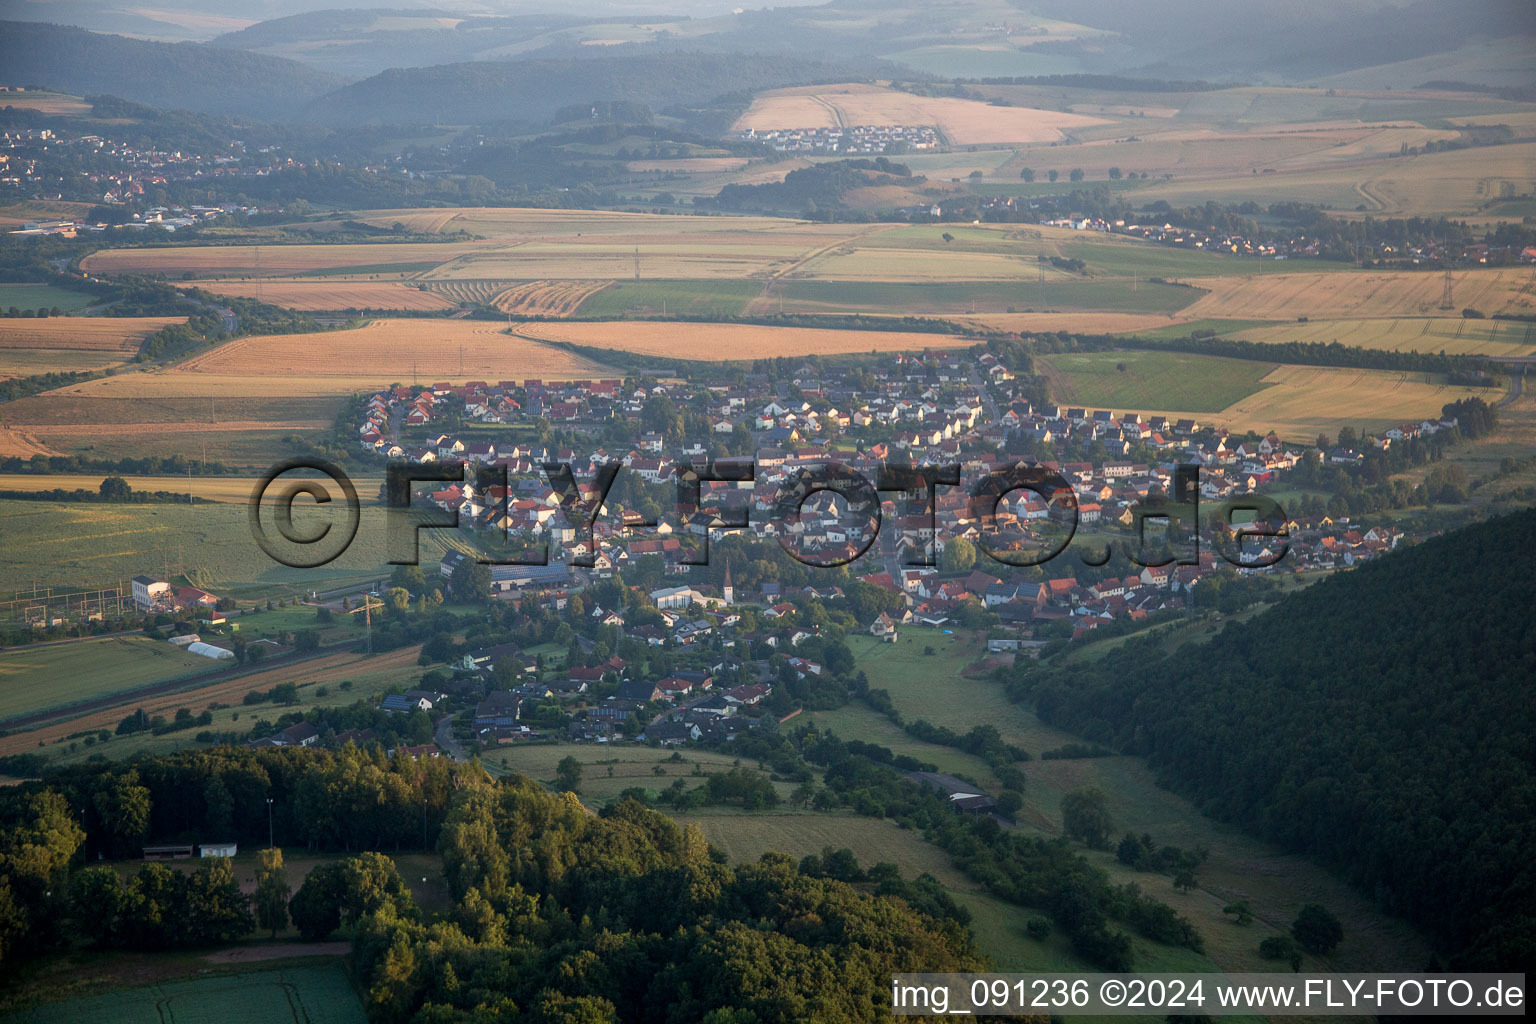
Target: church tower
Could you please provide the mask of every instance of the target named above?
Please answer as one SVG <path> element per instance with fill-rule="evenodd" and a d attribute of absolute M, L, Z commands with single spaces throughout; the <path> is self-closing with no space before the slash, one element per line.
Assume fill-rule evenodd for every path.
<path fill-rule="evenodd" d="M 732 605 L 734 602 L 734 591 L 731 578 L 729 564 L 727 561 L 724 577 L 722 589 L 723 600 L 726 605 Z"/>

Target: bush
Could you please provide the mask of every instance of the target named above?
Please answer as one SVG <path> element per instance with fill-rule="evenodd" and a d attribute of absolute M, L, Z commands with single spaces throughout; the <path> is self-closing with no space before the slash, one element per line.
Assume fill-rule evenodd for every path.
<path fill-rule="evenodd" d="M 1051 928 L 1049 920 L 1042 917 L 1033 917 L 1028 920 L 1025 927 L 1027 935 L 1034 940 L 1041 941 L 1049 936 Z"/>

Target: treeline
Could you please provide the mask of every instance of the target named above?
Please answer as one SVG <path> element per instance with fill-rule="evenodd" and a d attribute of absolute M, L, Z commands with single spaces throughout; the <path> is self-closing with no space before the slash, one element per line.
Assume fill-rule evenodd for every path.
<path fill-rule="evenodd" d="M 1111 347 L 1172 350 L 1250 360 L 1322 366 L 1442 373 L 1452 376 L 1451 383 L 1489 385 L 1491 374 L 1506 372 L 1498 364 L 1480 357 L 1427 352 L 1386 350 L 1349 346 L 1336 342 L 1259 342 L 1222 338 L 1210 333 L 1196 331 L 1184 339 L 1154 340 L 1133 336 L 1105 338 L 1095 343 Z"/>
<path fill-rule="evenodd" d="M 1145 895 L 1134 883 L 1115 888 L 1102 870 L 1091 865 L 1063 840 L 1050 840 L 1002 828 L 994 817 L 957 814 L 942 795 L 897 775 L 895 768 L 906 770 L 889 750 L 845 741 L 811 726 L 796 732 L 792 738 L 799 757 L 824 769 L 823 780 L 831 800 L 822 803 L 846 806 L 862 815 L 891 818 L 906 827 L 921 829 L 926 838 L 948 852 L 959 868 L 998 897 L 1023 907 L 1045 910 L 1082 958 L 1105 970 L 1130 970 L 1135 962 L 1130 937 L 1110 924 L 1116 920 L 1151 940 L 1203 952 L 1203 940 L 1192 924 L 1161 902 Z"/>
<path fill-rule="evenodd" d="M 220 461 L 188 460 L 182 455 L 113 459 L 94 458 L 78 454 L 52 455 L 37 454 L 27 458 L 10 456 L 0 460 L 0 473 L 45 475 L 54 474 L 75 474 L 99 472 L 110 474 L 186 476 L 189 472 L 196 476 L 228 475 L 230 468 Z"/>
<path fill-rule="evenodd" d="M 0 381 L 0 402 L 18 399 L 69 385 L 94 379 L 103 375 L 97 372 L 85 371 L 65 371 L 40 374 Z"/>
<path fill-rule="evenodd" d="M 834 209 L 840 207 L 847 192 L 862 187 L 888 184 L 917 185 L 927 181 L 923 176 L 914 176 L 906 165 L 894 162 L 882 156 L 872 159 L 851 159 L 831 161 L 792 171 L 781 181 L 752 185 L 729 184 L 707 203 L 697 200 L 695 205 L 712 205 L 718 208 L 735 210 L 746 209 L 805 210 Z"/>
<path fill-rule="evenodd" d="M 1536 594 L 1528 553 L 1536 528 L 1536 511 L 1527 510 L 1445 535 L 1315 584 L 1243 623 L 1232 623 L 1212 642 L 1165 654 L 1154 641 L 1132 641 L 1089 667 L 1016 673 L 1008 685 L 1013 698 L 1032 701 L 1043 719 L 1094 741 L 1147 757 L 1163 779 L 1198 802 L 1204 811 L 1334 867 L 1392 912 L 1410 918 L 1436 938 L 1450 967 L 1519 970 L 1536 954 L 1536 880 L 1529 868 L 1536 842 L 1536 774 L 1531 753 L 1536 711 L 1527 689 L 1536 672 L 1536 642 L 1527 622 Z"/>

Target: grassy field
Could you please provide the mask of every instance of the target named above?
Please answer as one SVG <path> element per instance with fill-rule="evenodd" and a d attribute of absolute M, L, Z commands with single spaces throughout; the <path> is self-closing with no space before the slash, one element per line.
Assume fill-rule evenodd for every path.
<path fill-rule="evenodd" d="M 222 664 L 162 641 L 139 636 L 94 639 L 39 648 L 13 648 L 0 653 L 0 721 L 87 700 L 110 693 L 141 688 L 169 680 L 211 672 Z"/>
<path fill-rule="evenodd" d="M 277 564 L 258 547 L 252 535 L 248 510 L 237 503 L 197 505 L 158 504 L 124 505 L 56 503 L 26 500 L 0 500 L 0 534 L 26 538 L 25 545 L 8 545 L 0 558 L 0 578 L 12 583 L 69 588 L 112 586 L 144 572 L 179 574 L 182 565 L 197 584 L 223 596 L 255 598 L 298 593 L 386 576 L 386 511 L 371 500 L 362 505 L 358 532 L 347 552 L 323 568 L 302 571 Z M 295 530 L 316 530 L 336 512 L 329 508 L 322 510 L 301 500 L 295 503 Z M 420 534 L 423 561 L 439 558 L 445 544 L 430 530 Z"/>
<path fill-rule="evenodd" d="M 13 306 L 23 310 L 51 309 L 56 307 L 66 313 L 89 305 L 95 300 L 91 294 L 44 284 L 9 284 L 0 284 L 0 310 L 8 310 Z"/>
<path fill-rule="evenodd" d="M 1331 966 L 1361 970 L 1382 969 L 1423 956 L 1424 942 L 1404 924 L 1385 916 L 1332 875 L 1298 857 L 1282 853 L 1202 816 L 1191 803 L 1158 787 L 1151 771 L 1139 759 L 1124 757 L 1041 761 L 1038 754 L 1076 739 L 1039 721 L 1027 708 L 1007 702 L 996 683 L 966 679 L 961 670 L 977 646 L 972 639 L 928 629 L 905 628 L 897 645 L 878 643 L 871 638 L 849 638 L 862 670 L 885 685 L 905 717 L 920 717 L 962 732 L 978 724 L 990 724 L 1037 757 L 1023 767 L 1028 781 L 1019 825 L 1038 834 L 1059 835 L 1059 799 L 1068 790 L 1094 784 L 1106 792 L 1116 831 L 1151 832 L 1158 842 L 1189 847 L 1203 843 L 1212 855 L 1198 873 L 1200 886 L 1186 895 L 1173 889 L 1166 877 L 1129 871 L 1109 853 L 1084 853 L 1118 882 L 1134 881 L 1191 919 L 1206 938 L 1209 959 L 1224 970 L 1264 970 L 1255 948 L 1262 937 L 1284 930 L 1301 904 L 1312 900 L 1329 906 L 1345 921 L 1346 939 Z M 878 742 L 882 731 L 874 723 L 890 724 L 869 709 L 851 706 L 833 714 L 843 717 L 839 734 Z M 1239 897 L 1251 900 L 1259 919 L 1246 928 L 1235 927 L 1219 908 Z M 908 743 L 887 742 L 894 750 L 925 756 Z M 1184 953 L 1156 948 L 1147 952 L 1181 959 Z M 856 731 L 851 725 L 862 714 L 867 728 Z M 1138 967 L 1159 962 L 1138 955 Z M 929 645 L 936 650 L 932 657 L 921 653 Z"/>
<path fill-rule="evenodd" d="M 682 760 L 673 760 L 673 751 L 637 746 L 611 747 L 599 744 L 513 744 L 481 755 L 486 763 L 508 771 L 521 773 L 551 785 L 556 779 L 556 764 L 566 756 L 574 756 L 583 766 L 580 794 L 584 803 L 599 806 L 616 799 L 623 790 L 638 786 L 657 793 L 681 778 L 689 790 L 703 782 L 703 773 L 727 772 L 738 765 L 753 771 L 761 770 L 755 761 L 743 761 L 726 754 L 695 750 L 680 751 Z M 788 782 L 775 782 L 775 787 L 781 798 L 787 797 L 794 787 Z M 746 815 L 744 819 L 753 819 L 757 815 Z"/>
<path fill-rule="evenodd" d="M 1040 358 L 1037 364 L 1053 384 L 1053 394 L 1061 401 L 1090 404 L 1103 408 L 1134 410 L 1143 407 L 1171 407 L 1200 412 L 1219 412 L 1266 387 L 1263 379 L 1277 367 L 1273 364 L 1186 353 L 1156 352 L 1097 352 L 1089 353 L 1063 353 Z"/>
<path fill-rule="evenodd" d="M 340 963 L 319 966 L 287 966 L 280 969 L 255 969 L 140 988 L 125 988 L 91 997 L 43 1005 L 5 1017 L 6 1024 L 71 1024 L 85 1020 L 98 1024 L 234 1024 L 266 1024 L 288 1020 L 310 1024 L 366 1024 L 366 1014 Z"/>
<path fill-rule="evenodd" d="M 576 315 L 604 317 L 640 313 L 654 314 L 735 315 L 742 313 L 750 301 L 762 293 L 762 284 L 755 281 L 676 281 L 618 281 L 586 298 L 576 310 Z"/>
<path fill-rule="evenodd" d="M 348 705 L 360 699 L 372 699 L 394 688 L 407 689 L 419 680 L 423 670 L 417 664 L 418 647 L 409 647 L 370 656 L 346 651 L 298 662 L 209 679 L 192 688 L 154 695 L 128 696 L 115 705 L 0 738 L 0 754 L 35 752 L 61 763 L 72 763 L 99 755 L 125 760 L 141 753 L 164 754 L 195 745 L 195 734 L 203 728 L 244 733 L 262 719 L 272 720 L 291 709 L 270 704 L 246 706 L 241 703 L 247 692 L 271 690 L 276 685 L 291 682 L 298 687 L 300 707 Z M 182 706 L 199 715 L 206 709 L 213 717 L 212 725 L 155 736 L 146 732 L 114 737 L 88 746 L 79 736 L 82 732 L 114 729 L 126 716 L 142 708 L 147 716 L 163 715 L 169 720 Z M 222 643 L 228 638 L 211 636 Z"/>

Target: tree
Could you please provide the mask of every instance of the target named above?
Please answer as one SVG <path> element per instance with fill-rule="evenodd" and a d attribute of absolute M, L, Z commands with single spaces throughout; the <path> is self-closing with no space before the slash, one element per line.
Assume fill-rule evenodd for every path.
<path fill-rule="evenodd" d="M 1057 181 L 1059 177 L 1059 171 L 1052 169 L 1047 172 L 1048 180 L 1053 183 Z"/>
<path fill-rule="evenodd" d="M 102 480 L 99 490 L 102 500 L 109 502 L 126 502 L 131 500 L 132 488 L 122 477 L 113 475 Z"/>
<path fill-rule="evenodd" d="M 975 566 L 977 557 L 975 545 L 963 538 L 955 537 L 946 542 L 940 558 L 941 567 L 945 572 L 964 573 L 971 571 Z"/>
<path fill-rule="evenodd" d="M 426 587 L 426 583 L 422 570 L 419 565 L 398 565 L 391 574 L 390 583 L 392 587 L 404 588 L 412 593 L 423 593 Z"/>
<path fill-rule="evenodd" d="M 450 581 L 450 586 L 455 596 L 464 601 L 483 601 L 488 597 L 492 581 L 492 574 L 488 565 L 473 561 L 466 561 L 459 564 L 453 571 Z"/>
<path fill-rule="evenodd" d="M 574 792 L 578 790 L 582 774 L 582 765 L 574 756 L 566 755 L 557 765 L 557 786 L 560 790 Z"/>
<path fill-rule="evenodd" d="M 386 594 L 386 602 L 391 609 L 398 613 L 403 613 L 409 610 L 410 600 L 410 593 L 403 587 L 391 587 Z"/>
<path fill-rule="evenodd" d="M 288 907 L 291 891 L 280 847 L 259 851 L 256 875 L 256 887 L 254 898 L 257 922 L 264 929 L 268 929 L 273 937 L 288 925 Z"/>
<path fill-rule="evenodd" d="M 1237 925 L 1244 926 L 1249 924 L 1255 919 L 1248 901 L 1237 901 L 1223 907 L 1222 912 L 1233 916 Z"/>
<path fill-rule="evenodd" d="M 1122 170 L 1117 166 L 1108 168 L 1108 177 L 1112 180 L 1120 180 L 1122 176 Z"/>
<path fill-rule="evenodd" d="M 185 934 L 176 936 L 182 942 L 194 945 L 204 945 L 231 941 L 249 933 L 256 926 L 249 907 L 249 899 L 242 891 L 235 877 L 231 860 L 226 857 L 206 858 L 204 863 L 186 882 L 186 903 Z"/>
<path fill-rule="evenodd" d="M 1072 182 L 1081 182 L 1084 178 L 1084 171 L 1080 168 L 1074 168 L 1069 171 L 1069 177 Z"/>
<path fill-rule="evenodd" d="M 295 926 L 306 941 L 319 941 L 325 939 L 341 925 L 341 906 L 345 884 L 345 862 L 330 862 L 318 865 L 310 871 L 289 904 L 288 911 Z"/>
<path fill-rule="evenodd" d="M 1020 178 L 1027 183 L 1032 183 L 1035 179 L 1035 171 L 1028 167 L 1021 169 Z"/>
<path fill-rule="evenodd" d="M 1336 948 L 1343 938 L 1342 925 L 1334 915 L 1322 906 L 1310 903 L 1303 906 L 1291 928 L 1291 935 L 1303 948 L 1315 955 L 1326 956 Z"/>
<path fill-rule="evenodd" d="M 1093 786 L 1069 792 L 1061 798 L 1061 808 L 1064 831 L 1069 838 L 1078 839 L 1093 849 L 1107 849 L 1112 824 L 1106 808 L 1106 797 L 1102 791 Z"/>
<path fill-rule="evenodd" d="M 998 810 L 1011 820 L 1023 806 L 1023 795 L 1016 790 L 1010 789 L 1003 789 L 999 794 L 996 802 Z"/>

